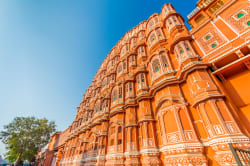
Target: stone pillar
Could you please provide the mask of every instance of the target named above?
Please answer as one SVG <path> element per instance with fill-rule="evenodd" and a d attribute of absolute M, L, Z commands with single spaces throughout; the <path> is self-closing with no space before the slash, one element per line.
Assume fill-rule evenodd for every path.
<path fill-rule="evenodd" d="M 126 157 L 125 164 L 127 166 L 139 166 L 140 164 L 140 156 L 138 146 L 139 148 L 138 141 L 138 129 L 136 117 L 136 109 L 133 105 L 133 107 L 130 107 L 126 108 L 126 112 L 125 123 L 126 123 L 125 128 L 126 129 L 125 133 L 126 137 L 125 148 L 125 159 Z"/>
<path fill-rule="evenodd" d="M 145 166 L 151 165 L 152 166 L 160 166 L 162 163 L 159 157 L 160 154 L 159 151 L 156 138 L 155 127 L 155 120 L 153 119 L 151 107 L 150 99 L 145 99 L 140 101 L 139 102 L 139 107 L 137 111 L 139 114 L 138 118 L 139 116 L 138 122 L 140 127 L 139 128 L 141 131 L 141 136 L 140 134 L 141 140 L 141 144 L 142 146 L 140 152 L 142 156 L 142 165 Z"/>
<path fill-rule="evenodd" d="M 99 145 L 98 152 L 97 161 L 96 166 L 105 166 L 105 162 L 106 148 L 107 147 L 106 142 L 106 137 L 108 136 L 104 135 L 101 135 L 99 138 L 98 147 Z"/>

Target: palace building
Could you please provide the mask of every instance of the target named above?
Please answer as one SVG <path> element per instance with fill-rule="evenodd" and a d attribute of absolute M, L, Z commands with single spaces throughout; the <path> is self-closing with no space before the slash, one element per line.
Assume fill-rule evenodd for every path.
<path fill-rule="evenodd" d="M 230 147 L 246 150 L 250 147 L 250 53 L 250 2 L 246 0 L 199 0 L 196 7 L 188 17 L 192 29 L 188 30 L 182 17 L 171 4 L 165 4 L 162 8 L 160 14 L 156 13 L 126 33 L 117 43 L 103 61 L 92 82 L 86 91 L 80 104 L 77 109 L 77 115 L 71 125 L 64 132 L 58 132 L 52 136 L 47 150 L 51 165 L 62 166 L 118 166 L 159 166 L 163 165 L 172 166 L 216 166 L 237 165 L 237 161 Z M 40 163 L 46 162 L 46 153 L 40 156 Z"/>

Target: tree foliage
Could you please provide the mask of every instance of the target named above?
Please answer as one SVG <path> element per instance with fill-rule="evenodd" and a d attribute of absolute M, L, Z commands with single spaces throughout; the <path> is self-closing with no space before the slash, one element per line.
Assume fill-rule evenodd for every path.
<path fill-rule="evenodd" d="M 5 126 L 4 125 L 4 130 L 0 132 L 0 138 L 4 144 L 6 144 L 7 153 L 6 154 L 6 159 L 12 162 L 16 160 L 16 162 L 18 162 L 22 159 L 23 160 L 31 160 L 33 156 L 37 154 L 39 150 L 47 144 L 48 144 L 50 137 L 53 132 L 55 132 L 55 122 L 53 121 L 49 121 L 45 118 L 41 119 L 37 119 L 34 117 L 16 117 L 11 123 Z"/>

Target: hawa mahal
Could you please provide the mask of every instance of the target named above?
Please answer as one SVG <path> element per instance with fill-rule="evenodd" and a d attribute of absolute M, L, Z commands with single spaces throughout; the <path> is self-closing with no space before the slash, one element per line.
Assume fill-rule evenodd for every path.
<path fill-rule="evenodd" d="M 188 16 L 188 22 L 193 29 L 188 30 L 181 15 L 177 12 L 171 4 L 165 4 L 162 8 L 160 14 L 156 13 L 126 33 L 117 43 L 106 57 L 100 66 L 91 84 L 86 91 L 80 104 L 77 108 L 77 113 L 75 119 L 69 127 L 62 132 L 57 132 L 52 136 L 47 150 L 39 155 L 40 165 L 73 166 L 140 166 L 159 166 L 163 165 L 170 166 L 215 166 L 238 165 L 229 145 L 245 150 L 250 147 L 250 70 L 250 2 L 246 0 L 199 0 L 196 7 Z"/>

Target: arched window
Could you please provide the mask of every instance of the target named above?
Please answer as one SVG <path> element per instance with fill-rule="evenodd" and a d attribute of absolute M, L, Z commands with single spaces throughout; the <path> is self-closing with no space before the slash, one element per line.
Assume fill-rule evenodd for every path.
<path fill-rule="evenodd" d="M 148 30 L 150 30 L 154 25 L 154 21 L 152 19 L 149 23 L 149 27 Z"/>
<path fill-rule="evenodd" d="M 161 39 L 163 36 L 162 32 L 160 28 L 159 27 L 156 31 L 156 33 L 159 39 Z"/>
<path fill-rule="evenodd" d="M 132 96 L 130 95 L 134 95 L 133 94 L 132 82 L 128 82 L 127 84 L 126 82 L 126 95 L 125 93 L 126 97 Z"/>
<path fill-rule="evenodd" d="M 140 46 L 140 48 L 139 46 L 137 50 L 138 54 L 138 57 L 142 57 L 146 56 L 145 53 L 144 46 Z"/>
<path fill-rule="evenodd" d="M 132 54 L 129 58 L 129 66 L 135 65 L 135 56 L 133 55 Z"/>
<path fill-rule="evenodd" d="M 136 78 L 137 79 L 137 83 L 139 86 L 140 82 L 140 79 L 138 74 Z"/>
<path fill-rule="evenodd" d="M 106 100 L 106 108 L 108 108 L 108 104 L 109 106 L 108 100 Z"/>
<path fill-rule="evenodd" d="M 156 25 L 159 21 L 158 20 L 158 16 L 155 16 L 154 18 L 154 22 Z"/>
<path fill-rule="evenodd" d="M 140 31 L 138 35 L 139 36 L 139 40 L 143 39 L 145 36 L 143 31 Z"/>
<path fill-rule="evenodd" d="M 121 51 L 121 56 L 122 56 L 128 52 L 129 51 L 128 44 L 127 44 L 124 46 L 123 47 Z"/>
<path fill-rule="evenodd" d="M 116 101 L 117 97 L 117 92 L 116 88 L 113 92 L 113 102 Z"/>
<path fill-rule="evenodd" d="M 123 64 L 123 70 L 126 70 L 126 61 L 124 61 Z"/>
<path fill-rule="evenodd" d="M 136 45 L 136 38 L 132 38 L 131 41 L 131 48 L 135 47 Z"/>
<path fill-rule="evenodd" d="M 119 74 L 122 70 L 122 65 L 119 65 L 118 68 L 118 72 Z"/>
<path fill-rule="evenodd" d="M 141 77 L 141 81 L 142 83 L 145 82 L 144 75 L 142 72 Z"/>
<path fill-rule="evenodd" d="M 98 112 L 100 108 L 100 105 L 98 100 L 95 105 L 95 112 Z"/>
<path fill-rule="evenodd" d="M 122 98 L 122 87 L 120 85 L 119 90 L 119 98 Z"/>
<path fill-rule="evenodd" d="M 100 111 L 102 111 L 103 107 L 103 101 L 101 101 L 100 107 Z"/>
<path fill-rule="evenodd" d="M 129 91 L 132 91 L 132 84 L 133 83 L 129 82 Z"/>
<path fill-rule="evenodd" d="M 160 64 L 158 59 L 154 59 L 156 60 L 153 60 L 152 65 L 153 70 L 155 73 L 159 71 L 160 69 Z"/>
<path fill-rule="evenodd" d="M 164 67 L 168 67 L 168 64 L 167 59 L 165 55 L 161 55 L 161 59 Z"/>
<path fill-rule="evenodd" d="M 126 86 L 126 92 L 128 92 L 129 88 L 129 83 L 127 83 Z"/>
<path fill-rule="evenodd" d="M 145 73 L 141 73 L 136 76 L 137 86 L 137 90 L 142 89 L 140 88 L 146 87 Z"/>
<path fill-rule="evenodd" d="M 115 80 L 115 75 L 113 74 L 112 73 L 111 78 L 112 82 L 116 81 Z"/>

